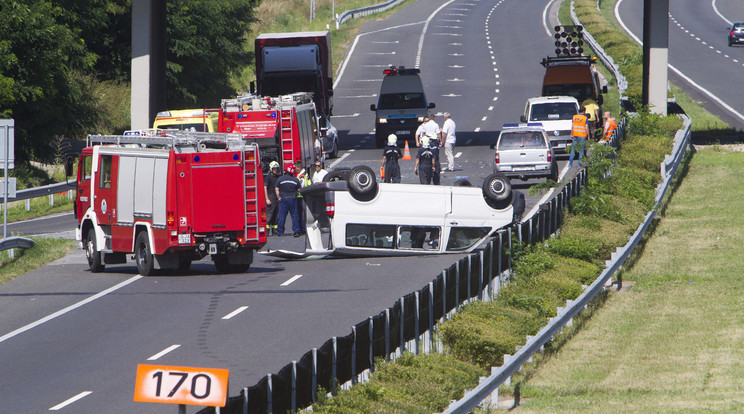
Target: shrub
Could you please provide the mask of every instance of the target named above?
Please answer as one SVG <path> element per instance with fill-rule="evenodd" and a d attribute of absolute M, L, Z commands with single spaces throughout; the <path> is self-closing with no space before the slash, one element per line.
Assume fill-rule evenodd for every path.
<path fill-rule="evenodd" d="M 590 262 L 596 259 L 599 251 L 599 244 L 583 237 L 561 237 L 557 238 L 552 238 L 548 241 L 548 245 L 551 252 L 561 256 L 574 258 Z"/>
<path fill-rule="evenodd" d="M 587 216 L 593 216 L 606 219 L 617 222 L 621 222 L 622 218 L 621 213 L 614 207 L 611 196 L 603 193 L 594 187 L 586 186 L 579 197 L 572 198 L 569 202 L 569 212 L 575 214 Z"/>
<path fill-rule="evenodd" d="M 531 278 L 553 267 L 552 257 L 546 249 L 540 246 L 533 246 L 528 249 L 528 252 L 522 255 L 514 261 L 514 272 L 516 278 Z"/>

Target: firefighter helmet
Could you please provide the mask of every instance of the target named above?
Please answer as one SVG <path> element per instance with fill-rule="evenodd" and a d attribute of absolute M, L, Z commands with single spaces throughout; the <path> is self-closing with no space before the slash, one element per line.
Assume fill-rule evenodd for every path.
<path fill-rule="evenodd" d="M 397 143 L 397 136 L 394 134 L 389 134 L 387 138 L 388 144 L 392 145 Z"/>
<path fill-rule="evenodd" d="M 294 175 L 295 173 L 295 168 L 294 164 L 290 164 L 292 163 L 285 165 L 285 166 L 284 170 L 288 173 Z"/>
<path fill-rule="evenodd" d="M 280 166 L 278 162 L 276 161 L 271 161 L 269 165 L 270 169 L 271 170 L 272 170 L 276 168 L 280 168 Z"/>

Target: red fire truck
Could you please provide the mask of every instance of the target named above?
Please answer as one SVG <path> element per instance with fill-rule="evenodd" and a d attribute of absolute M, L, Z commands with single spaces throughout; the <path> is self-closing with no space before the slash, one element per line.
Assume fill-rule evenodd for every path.
<path fill-rule="evenodd" d="M 81 153 L 78 170 L 75 214 L 78 224 L 75 235 L 85 249 L 91 272 L 102 272 L 107 264 L 126 264 L 126 256 L 133 253 L 139 273 L 147 277 L 159 269 L 186 272 L 193 261 L 210 255 L 219 273 L 246 272 L 253 260 L 253 252 L 266 244 L 266 219 L 260 159 L 257 146 L 243 141 L 238 134 L 205 133 L 181 131 L 146 130 L 129 132 L 122 136 L 89 135 L 87 147 Z"/>
<path fill-rule="evenodd" d="M 300 92 L 276 97 L 263 97 L 251 94 L 222 100 L 217 131 L 227 133 L 240 133 L 245 141 L 257 144 L 261 152 L 261 158 L 267 166 L 270 161 L 278 161 L 282 166 L 299 162 L 303 165 L 323 158 L 323 146 L 320 140 L 320 129 L 315 105 L 312 100 L 313 94 L 309 92 Z"/>

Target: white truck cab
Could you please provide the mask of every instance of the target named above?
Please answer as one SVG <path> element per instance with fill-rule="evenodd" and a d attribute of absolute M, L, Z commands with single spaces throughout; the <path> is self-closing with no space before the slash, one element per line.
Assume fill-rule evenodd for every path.
<path fill-rule="evenodd" d="M 317 255 L 337 255 L 390 256 L 471 252 L 498 229 L 511 225 L 524 211 L 524 199 L 521 193 L 512 191 L 508 179 L 501 174 L 491 174 L 481 187 L 463 186 L 439 186 L 412 184 L 377 183 L 373 172 L 369 167 L 361 166 L 350 169 L 348 180 L 313 184 L 301 190 L 307 217 L 308 250 L 304 252 L 292 252 L 277 250 L 259 253 L 288 258 L 299 258 Z"/>
<path fill-rule="evenodd" d="M 579 112 L 579 103 L 576 98 L 569 96 L 545 96 L 539 97 L 529 98 L 526 103 L 524 113 L 521 117 L 521 122 L 526 123 L 533 123 L 537 122 L 541 123 L 551 143 L 551 148 L 555 151 L 565 152 L 567 145 L 571 143 L 572 139 L 571 133 L 573 116 Z"/>

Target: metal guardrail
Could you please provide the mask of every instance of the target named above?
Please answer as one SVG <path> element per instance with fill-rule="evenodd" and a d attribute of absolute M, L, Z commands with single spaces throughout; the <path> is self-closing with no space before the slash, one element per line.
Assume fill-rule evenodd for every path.
<path fill-rule="evenodd" d="M 52 184 L 23 190 L 16 191 L 16 197 L 8 197 L 8 201 L 16 201 L 23 200 L 50 195 L 73 189 L 75 189 L 76 184 L 75 180 L 65 182 Z"/>
<path fill-rule="evenodd" d="M 336 19 L 336 29 L 338 29 L 341 24 L 350 19 L 367 16 L 371 14 L 383 12 L 392 8 L 405 1 L 406 0 L 391 0 L 384 3 L 379 4 L 358 9 L 346 11 L 339 15 Z"/>
<path fill-rule="evenodd" d="M 10 237 L 0 240 L 0 251 L 4 251 L 10 249 L 20 248 L 24 248 L 24 249 L 33 247 L 36 244 L 33 240 L 26 238 L 14 236 L 15 237 Z"/>
<path fill-rule="evenodd" d="M 631 237 L 626 245 L 616 250 L 597 279 L 574 301 L 567 301 L 566 308 L 559 308 L 556 316 L 533 337 L 529 337 L 525 345 L 512 355 L 504 355 L 504 364 L 500 367 L 492 367 L 491 375 L 483 380 L 476 388 L 466 392 L 463 398 L 451 404 L 443 413 L 448 414 L 466 414 L 490 396 L 518 370 L 556 334 L 572 321 L 603 288 L 625 262 L 647 230 L 660 207 L 666 192 L 669 188 L 689 144 L 691 136 L 690 128 L 691 120 L 686 116 L 681 116 L 685 120 L 683 128 L 676 133 L 671 154 L 666 156 L 660 167 L 662 180 L 656 191 L 655 205 Z M 603 50 L 585 30 L 585 38 L 599 55 L 605 55 Z M 571 13 L 575 24 L 580 24 L 571 3 Z M 610 58 L 610 63 L 617 76 L 619 73 Z"/>

